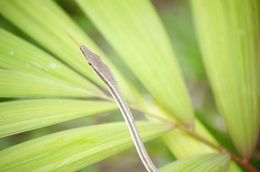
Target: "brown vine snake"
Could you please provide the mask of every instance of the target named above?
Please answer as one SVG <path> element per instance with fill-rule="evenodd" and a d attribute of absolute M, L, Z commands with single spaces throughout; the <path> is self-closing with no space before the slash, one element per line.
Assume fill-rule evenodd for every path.
<path fill-rule="evenodd" d="M 108 66 L 104 63 L 102 61 L 97 55 L 92 52 L 86 47 L 84 45 L 80 45 L 80 49 L 84 55 L 87 60 L 89 64 L 97 74 L 107 86 L 110 92 L 117 104 L 127 125 L 136 149 L 140 158 L 141 159 L 143 164 L 148 172 L 157 172 L 158 170 L 151 160 L 141 139 L 132 114 L 124 98 L 121 94 L 120 90 L 114 77 Z"/>

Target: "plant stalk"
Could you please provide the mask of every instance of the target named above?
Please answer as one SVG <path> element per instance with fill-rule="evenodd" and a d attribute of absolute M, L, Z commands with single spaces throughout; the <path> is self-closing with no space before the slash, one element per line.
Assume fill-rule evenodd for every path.
<path fill-rule="evenodd" d="M 145 112 L 135 107 L 132 108 L 140 112 L 144 115 L 148 115 L 161 121 L 168 124 L 173 126 L 185 132 L 191 136 L 202 142 L 211 147 L 219 151 L 220 152 L 225 152 L 236 162 L 247 171 L 250 172 L 260 172 L 255 167 L 251 165 L 248 159 L 243 159 L 235 154 L 224 148 L 220 145 L 214 143 L 210 141 L 196 132 L 196 131 L 185 127 L 185 126 L 174 123 L 168 119 L 158 115 L 152 114 L 148 112 Z"/>

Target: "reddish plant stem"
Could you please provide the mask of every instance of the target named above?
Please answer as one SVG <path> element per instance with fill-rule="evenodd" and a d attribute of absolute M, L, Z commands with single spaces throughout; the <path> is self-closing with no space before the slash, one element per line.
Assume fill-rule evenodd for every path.
<path fill-rule="evenodd" d="M 253 166 L 252 166 L 248 160 L 249 159 L 243 159 L 235 154 L 231 152 L 225 148 L 224 148 L 219 145 L 213 143 L 197 133 L 193 131 L 189 130 L 188 130 L 184 127 L 180 126 L 182 127 L 178 128 L 184 131 L 190 135 L 206 144 L 215 149 L 221 152 L 225 152 L 228 153 L 231 158 L 232 159 L 236 162 L 247 171 L 250 172 L 258 172 L 258 170 Z"/>
<path fill-rule="evenodd" d="M 238 156 L 232 153 L 233 152 L 228 152 L 231 158 L 235 161 L 242 167 L 249 172 L 259 172 L 259 170 L 257 170 L 254 166 L 253 167 L 247 159 L 242 159 Z"/>
<path fill-rule="evenodd" d="M 185 132 L 191 136 L 217 150 L 221 152 L 225 152 L 238 164 L 248 172 L 259 172 L 255 167 L 250 164 L 249 159 L 250 158 L 244 159 L 243 159 L 235 154 L 224 148 L 220 145 L 214 143 L 210 141 L 204 137 L 197 133 L 193 130 L 182 125 L 177 124 L 165 117 L 159 115 L 153 114 L 149 112 L 146 112 L 130 104 L 130 107 L 135 110 L 139 112 L 143 115 L 147 115 L 157 119 L 167 124 L 172 126 L 174 129 L 175 127 Z M 110 101 L 112 101 L 109 99 L 105 99 Z"/>
<path fill-rule="evenodd" d="M 141 110 L 134 107 L 133 109 L 140 112 L 144 115 L 146 114 L 159 120 L 170 125 L 179 129 L 185 132 L 191 136 L 217 150 L 221 152 L 225 152 L 236 162 L 247 171 L 250 172 L 259 172 L 255 167 L 250 164 L 249 159 L 250 158 L 244 159 L 243 159 L 235 154 L 224 148 L 220 145 L 214 143 L 210 141 L 204 137 L 197 133 L 195 131 L 173 122 L 168 119 L 164 117 L 146 112 L 144 112 Z"/>

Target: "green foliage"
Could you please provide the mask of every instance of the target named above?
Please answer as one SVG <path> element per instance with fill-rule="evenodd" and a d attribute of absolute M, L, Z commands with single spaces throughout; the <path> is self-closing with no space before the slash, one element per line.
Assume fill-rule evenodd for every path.
<path fill-rule="evenodd" d="M 222 172 L 226 170 L 227 170 L 229 163 L 229 156 L 226 154 L 209 154 L 207 155 L 194 156 L 189 158 L 188 158 L 180 160 L 181 161 L 174 162 L 165 166 L 160 169 L 160 172 L 172 172 L 170 171 L 179 172 L 187 171 L 198 172 Z"/>
<path fill-rule="evenodd" d="M 143 141 L 147 141 L 160 137 L 159 142 L 166 145 L 177 160 L 161 168 L 160 171 L 224 171 L 237 172 L 242 171 L 229 154 L 235 155 L 223 147 L 223 140 L 217 140 L 211 132 L 194 115 L 197 106 L 192 107 L 191 100 L 181 70 L 177 59 L 185 66 L 194 66 L 194 69 L 188 69 L 189 73 L 194 73 L 205 83 L 204 71 L 199 58 L 203 57 L 204 65 L 220 112 L 224 117 L 230 136 L 240 155 L 239 160 L 249 160 L 255 149 L 259 133 L 259 98 L 258 77 L 260 25 L 258 21 L 260 3 L 256 0 L 222 0 L 218 1 L 192 0 L 191 5 L 199 44 L 197 46 L 191 21 L 187 16 L 174 17 L 173 24 L 166 24 L 168 31 L 173 30 L 174 51 L 166 31 L 153 4 L 147 0 L 114 1 L 86 0 L 65 1 L 70 5 L 71 3 L 82 10 L 81 23 L 87 16 L 121 60 L 129 69 L 129 75 L 136 77 L 146 90 L 142 92 L 132 80 L 115 66 L 113 59 L 94 42 L 93 30 L 86 33 L 72 19 L 73 11 L 65 11 L 57 2 L 50 0 L 1 0 L 0 5 L 0 13 L 6 21 L 0 21 L 1 26 L 9 22 L 10 26 L 0 29 L 0 139 L 0 144 L 7 143 L 9 147 L 0 151 L 0 171 L 76 171 L 115 155 L 133 146 L 129 133 L 124 123 L 116 122 L 118 116 L 111 116 L 110 124 L 97 124 L 73 129 L 65 127 L 64 123 L 85 117 L 98 121 L 97 115 L 117 111 L 116 105 L 106 91 L 106 87 L 90 68 L 81 53 L 77 44 L 83 44 L 100 56 L 113 72 L 120 88 L 131 107 L 146 116 L 146 122 L 137 122 Z M 17 144 L 11 141 L 13 138 L 40 132 L 36 129 L 43 129 L 45 136 L 37 135 L 38 138 L 26 137 L 27 141 Z M 53 133 L 45 128 L 56 124 L 67 130 Z M 243 169 L 252 164 L 242 164 Z M 183 59 L 191 59 L 192 65 Z M 164 22 L 172 22 L 170 20 L 163 18 Z M 174 123 L 178 128 L 172 131 Z M 156 119 L 150 115 L 158 115 Z"/>
<path fill-rule="evenodd" d="M 18 37 L 0 28 L 0 40 L 1 38 L 0 47 L 0 51 L 1 59 L 0 63 L 1 67 L 10 70 L 23 72 L 42 77 L 47 78 L 50 80 L 54 80 L 54 79 L 63 81 L 67 81 L 67 85 L 74 85 L 82 88 L 91 92 L 99 91 L 83 78 L 76 73 L 72 71 L 65 65 L 50 55 L 38 48 Z"/>
<path fill-rule="evenodd" d="M 10 135 L 43 127 L 82 117 L 87 116 L 98 114 L 111 111 L 115 109 L 115 104 L 108 102 L 103 101 L 83 100 L 56 99 L 40 99 L 38 100 L 25 100 L 5 102 L 0 104 L 0 112 L 1 110 L 0 119 L 0 137 L 4 137 Z"/>
<path fill-rule="evenodd" d="M 257 0 L 251 0 L 247 1 L 239 0 L 224 0 L 211 2 L 206 0 L 193 0 L 193 5 L 196 27 L 197 25 L 198 36 L 203 54 L 206 69 L 215 95 L 216 101 L 221 112 L 224 116 L 232 139 L 238 150 L 244 156 L 249 157 L 252 153 L 258 140 L 260 122 L 258 96 L 258 78 L 259 39 L 259 30 L 260 26 L 258 13 L 254 12 L 259 10 L 257 5 Z"/>
<path fill-rule="evenodd" d="M 23 72 L 3 69 L 0 68 L 0 93 L 1 97 L 76 97 L 86 97 L 83 95 L 88 95 L 88 90 L 73 87 L 69 85 L 67 85 L 62 81 L 57 81 L 57 80 L 40 77 L 39 76 Z M 30 90 L 29 92 L 27 91 Z"/>
<path fill-rule="evenodd" d="M 88 66 L 86 62 L 74 41 L 88 46 L 92 50 L 104 58 L 105 58 L 106 62 L 110 64 L 110 66 L 116 75 L 118 81 L 122 86 L 122 90 L 125 95 L 130 99 L 134 99 L 133 94 L 135 95 L 135 91 L 133 87 L 129 86 L 124 79 L 120 76 L 120 72 L 117 71 L 109 61 L 104 53 L 98 47 L 70 18 L 56 3 L 50 0 L 42 1 L 26 0 L 26 3 L 22 2 L 18 0 L 14 0 L 10 1 L 1 1 L 0 4 L 1 8 L 0 9 L 1 14 L 9 20 L 20 29 L 53 54 L 58 57 L 61 61 L 66 63 L 69 67 L 78 72 L 89 79 L 95 81 L 96 84 L 104 87 L 104 85 Z M 130 89 L 132 91 L 129 93 Z"/>
<path fill-rule="evenodd" d="M 98 125 L 73 129 L 57 133 L 19 144 L 0 152 L 0 163 L 1 171 L 75 171 L 93 163 L 100 161 L 124 150 L 128 148 L 132 145 L 130 135 L 124 123 L 115 123 L 111 124 Z M 139 126 L 140 133 L 144 141 L 157 137 L 171 128 L 169 126 L 156 123 L 146 122 L 142 122 Z"/>
<path fill-rule="evenodd" d="M 170 132 L 165 135 L 163 137 L 172 153 L 179 159 L 181 159 L 195 155 L 201 155 L 211 153 L 215 153 L 218 151 L 217 150 L 205 144 L 193 137 L 190 137 L 190 135 L 181 130 L 175 130 L 177 131 Z M 197 120 L 195 124 L 196 126 L 196 131 L 202 135 L 206 138 L 210 140 L 214 143 L 216 143 L 216 141 L 202 124 L 198 121 Z"/>
<path fill-rule="evenodd" d="M 155 100 L 171 114 L 174 114 L 176 118 L 186 125 L 193 125 L 193 112 L 187 91 L 180 73 L 179 67 L 176 61 L 175 56 L 163 27 L 162 27 L 158 17 L 148 0 L 140 1 L 136 0 L 128 1 L 101 1 L 91 0 L 87 1 L 77 0 L 80 6 L 102 33 L 107 40 L 119 54 L 140 80 L 146 88 L 154 96 Z M 164 66 L 171 66 L 170 68 Z"/>
<path fill-rule="evenodd" d="M 86 44 L 92 48 L 90 49 L 96 49 L 91 41 L 87 43 L 88 38 L 73 22 L 53 1 L 41 1 L 39 2 L 31 0 L 27 0 L 26 3 L 22 1 L 15 0 L 11 1 L 0 1 L 1 9 L 1 13 L 23 31 L 51 52 L 78 71 L 96 81 L 97 82 L 101 83 L 94 75 L 90 70 L 81 55 L 74 43 L 69 36 L 82 43 Z"/>

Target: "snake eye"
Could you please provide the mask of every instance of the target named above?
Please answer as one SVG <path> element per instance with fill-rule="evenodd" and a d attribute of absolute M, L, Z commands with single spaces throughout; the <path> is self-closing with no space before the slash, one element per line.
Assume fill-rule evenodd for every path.
<path fill-rule="evenodd" d="M 87 63 L 91 66 L 93 65 L 89 62 Z"/>

